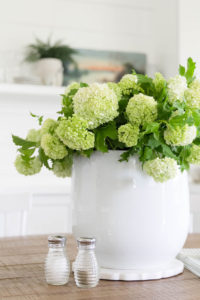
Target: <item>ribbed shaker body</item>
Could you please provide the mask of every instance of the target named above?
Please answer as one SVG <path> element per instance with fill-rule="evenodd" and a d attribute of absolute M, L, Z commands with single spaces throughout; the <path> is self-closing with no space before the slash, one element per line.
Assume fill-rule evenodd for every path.
<path fill-rule="evenodd" d="M 45 275 L 47 283 L 53 285 L 62 285 L 66 284 L 69 280 L 70 268 L 70 263 L 67 256 L 65 246 L 65 242 L 64 244 L 54 243 L 50 242 L 49 243 L 49 251 L 46 258 L 45 263 Z"/>
<path fill-rule="evenodd" d="M 86 246 L 79 244 L 79 249 L 77 257 L 75 262 L 74 269 L 74 273 L 75 281 L 77 286 L 83 288 L 91 288 L 97 286 L 97 285 L 99 281 L 99 269 L 94 249 L 95 246 L 91 247 L 87 245 Z"/>

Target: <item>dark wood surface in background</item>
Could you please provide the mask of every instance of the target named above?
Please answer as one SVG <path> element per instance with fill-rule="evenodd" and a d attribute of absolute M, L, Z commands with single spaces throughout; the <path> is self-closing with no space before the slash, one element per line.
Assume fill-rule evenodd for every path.
<path fill-rule="evenodd" d="M 179 300 L 196 300 L 200 299 L 200 280 L 190 272 L 185 270 L 183 274 L 171 278 L 152 281 L 134 282 L 112 281 L 107 281 L 101 280 L 98 286 L 92 289 L 81 289 L 76 287 L 72 274 L 68 284 L 64 286 L 51 286 L 46 284 L 44 277 L 44 259 L 47 253 L 47 236 L 31 236 L 27 237 L 22 237 L 6 238 L 0 239 L 0 299 L 17 300 L 72 300 L 76 299 L 85 300 L 97 300 L 101 299 L 108 300 L 127 300 L 131 299 L 156 300 L 162 299 Z M 190 235 L 186 243 L 185 247 L 200 248 L 200 234 Z M 76 254 L 76 247 L 75 242 L 72 236 L 68 236 L 67 247 L 70 260 L 73 260 Z"/>

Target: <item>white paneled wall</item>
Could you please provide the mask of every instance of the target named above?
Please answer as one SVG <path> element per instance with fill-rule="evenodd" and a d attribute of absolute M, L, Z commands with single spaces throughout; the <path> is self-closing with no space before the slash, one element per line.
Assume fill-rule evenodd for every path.
<path fill-rule="evenodd" d="M 150 72 L 159 69 L 167 75 L 173 74 L 177 64 L 176 58 L 177 46 L 175 42 L 176 34 L 177 13 L 176 0 L 68 0 L 0 0 L 1 7 L 0 12 L 0 36 L 1 40 L 0 47 L 0 57 L 4 57 L 2 61 L 0 58 L 0 65 L 10 67 L 22 58 L 21 53 L 25 46 L 33 41 L 34 35 L 45 40 L 51 33 L 54 39 L 63 38 L 66 43 L 76 48 L 83 48 L 117 50 L 140 52 L 147 54 Z"/>
<path fill-rule="evenodd" d="M 6 85 L 0 85 L 0 126 L 1 130 L 0 139 L 0 230 L 0 236 L 9 235 L 34 234 L 66 232 L 71 232 L 70 205 L 70 179 L 58 178 L 44 168 L 41 173 L 34 176 L 24 176 L 17 173 L 14 166 L 14 162 L 16 155 L 16 148 L 12 142 L 11 133 L 15 134 L 25 138 L 29 128 L 37 128 L 37 120 L 29 116 L 29 111 L 48 117 L 55 117 L 56 113 L 60 108 L 60 95 L 65 90 L 62 88 L 58 88 L 34 86 L 28 86 Z"/>
<path fill-rule="evenodd" d="M 200 41 L 199 37 L 200 27 L 200 1 L 198 0 L 179 0 L 179 10 L 178 8 L 179 14 L 179 59 L 180 63 L 185 64 L 185 62 L 190 55 L 197 63 L 198 69 L 198 75 L 200 75 Z"/>
<path fill-rule="evenodd" d="M 27 217 L 30 207 L 30 193 L 23 193 L 25 192 L 20 193 L 12 192 L 14 193 L 8 192 L 7 193 L 3 192 L 5 193 L 0 193 L 0 237 L 6 236 L 10 236 L 25 235 L 27 232 Z"/>
<path fill-rule="evenodd" d="M 65 232 L 71 232 L 72 223 L 71 218 L 71 201 L 69 192 L 63 193 L 61 192 L 57 193 L 53 192 L 51 193 L 42 193 L 38 194 L 34 193 L 32 196 L 32 208 L 28 215 L 27 230 L 27 234 L 41 234 L 41 230 L 43 234 Z"/>

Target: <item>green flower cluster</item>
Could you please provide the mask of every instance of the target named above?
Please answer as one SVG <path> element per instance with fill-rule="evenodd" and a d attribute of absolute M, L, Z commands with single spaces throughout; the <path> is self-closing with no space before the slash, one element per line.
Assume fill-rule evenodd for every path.
<path fill-rule="evenodd" d="M 168 126 L 166 130 L 164 132 L 164 138 L 167 144 L 177 146 L 185 146 L 191 144 L 196 137 L 197 131 L 196 127 L 194 126 L 190 126 L 187 124 L 185 124 L 185 125 L 181 127 L 179 126 L 174 127 L 170 126 Z"/>
<path fill-rule="evenodd" d="M 21 174 L 26 175 L 24 176 L 33 175 L 39 173 L 42 167 L 42 164 L 39 158 L 40 157 L 35 157 L 28 161 L 24 160 L 21 155 L 18 155 L 16 158 L 15 162 L 15 166 L 18 172 Z"/>
<path fill-rule="evenodd" d="M 70 177 L 72 173 L 72 168 L 73 160 L 72 155 L 68 155 L 62 160 L 55 160 L 53 163 L 52 170 L 54 174 L 58 177 L 62 177 L 64 178 L 66 177 Z"/>
<path fill-rule="evenodd" d="M 56 130 L 56 133 L 62 142 L 67 146 L 72 149 L 77 150 L 86 150 L 94 147 L 94 133 L 90 132 L 87 130 L 88 126 L 88 122 L 85 120 L 81 118 L 76 115 L 72 116 L 74 117 L 70 117 L 66 120 L 60 120 L 59 125 Z"/>
<path fill-rule="evenodd" d="M 144 125 L 153 122 L 157 117 L 157 103 L 154 98 L 140 93 L 135 95 L 129 100 L 126 110 L 127 115 L 129 120 L 132 125 Z"/>
<path fill-rule="evenodd" d="M 189 156 L 187 160 L 188 160 L 189 163 L 194 164 L 200 164 L 200 146 L 198 146 L 194 144 L 193 144 L 191 148 L 191 151 Z"/>
<path fill-rule="evenodd" d="M 46 133 L 48 134 L 44 134 L 41 139 L 41 146 L 45 153 L 49 158 L 56 159 L 61 159 L 65 157 L 68 153 L 68 152 L 65 145 L 55 136 L 50 134 L 51 133 Z"/>
<path fill-rule="evenodd" d="M 120 87 L 117 83 L 113 82 L 108 82 L 107 84 L 109 88 L 113 90 L 115 93 L 117 97 L 117 98 L 119 102 L 122 96 L 122 91 Z"/>
<path fill-rule="evenodd" d="M 153 82 L 156 90 L 157 92 L 161 92 L 164 87 L 166 83 L 166 81 L 161 73 L 157 72 L 158 73 L 155 73 Z"/>
<path fill-rule="evenodd" d="M 119 83 L 119 87 L 121 88 L 123 94 L 126 95 L 131 95 L 134 91 L 135 90 L 140 90 L 140 88 L 137 83 L 138 80 L 136 75 L 128 74 L 127 74 L 123 76 Z"/>
<path fill-rule="evenodd" d="M 88 121 L 88 128 L 91 129 L 95 128 L 102 124 L 106 123 L 113 120 L 118 114 L 118 100 L 116 95 L 113 90 L 109 88 L 107 84 L 103 84 L 93 83 L 88 87 L 84 87 L 78 90 L 78 91 L 73 98 L 74 113 L 81 118 Z"/>
<path fill-rule="evenodd" d="M 40 143 L 41 137 L 41 135 L 40 130 L 30 129 L 28 132 L 26 139 L 29 141 L 36 142 L 36 143 Z"/>
<path fill-rule="evenodd" d="M 198 80 L 194 80 L 190 85 L 188 89 L 185 92 L 185 98 L 187 103 L 191 108 L 195 108 L 200 109 L 200 81 Z"/>
<path fill-rule="evenodd" d="M 46 119 L 43 124 L 40 131 L 41 135 L 41 136 L 48 133 L 53 134 L 58 125 L 58 122 L 54 120 L 49 118 L 50 119 Z"/>
<path fill-rule="evenodd" d="M 153 160 L 150 160 L 144 163 L 143 168 L 145 172 L 149 175 L 153 177 L 156 182 L 163 182 L 173 178 L 177 175 L 178 170 L 178 166 L 175 160 L 171 158 L 167 157 L 163 158 L 157 158 Z"/>
<path fill-rule="evenodd" d="M 187 81 L 185 77 L 179 75 L 175 75 L 177 76 L 170 78 L 167 85 L 168 85 L 168 92 L 169 102 L 172 103 L 177 100 L 179 100 L 181 103 L 184 99 L 184 93 L 187 88 Z"/>
<path fill-rule="evenodd" d="M 126 124 L 121 126 L 120 126 L 118 130 L 118 137 L 119 141 L 123 143 L 128 147 L 132 147 L 136 145 L 137 145 L 139 134 L 139 128 L 138 126 L 134 126 L 129 123 Z"/>

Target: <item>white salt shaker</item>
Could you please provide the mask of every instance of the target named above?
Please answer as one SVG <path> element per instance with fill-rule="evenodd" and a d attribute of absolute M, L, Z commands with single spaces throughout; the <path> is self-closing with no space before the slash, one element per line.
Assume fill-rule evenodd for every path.
<path fill-rule="evenodd" d="M 70 269 L 70 265 L 66 252 L 66 237 L 62 236 L 49 236 L 48 239 L 48 245 L 49 249 L 45 262 L 45 275 L 47 283 L 53 285 L 64 285 L 64 284 L 68 283 L 69 279 Z"/>
<path fill-rule="evenodd" d="M 74 273 L 75 281 L 77 286 L 83 288 L 91 288 L 97 286 L 97 285 L 99 281 L 99 269 L 95 253 L 95 239 L 93 238 L 80 238 L 77 240 L 78 246 L 78 253 L 74 266 Z"/>

